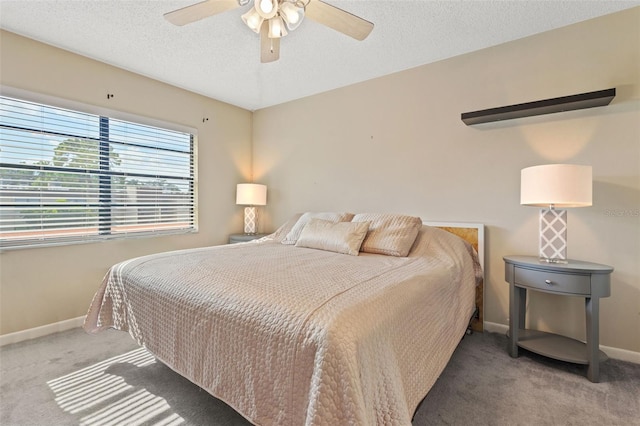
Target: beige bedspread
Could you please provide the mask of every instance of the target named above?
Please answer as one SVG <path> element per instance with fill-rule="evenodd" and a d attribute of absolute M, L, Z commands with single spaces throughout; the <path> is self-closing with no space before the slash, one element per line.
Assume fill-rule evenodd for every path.
<path fill-rule="evenodd" d="M 93 299 L 84 327 L 89 333 L 110 327 L 127 331 L 166 365 L 226 402 L 256 425 L 409 425 L 415 409 L 441 373 L 462 336 L 473 311 L 477 261 L 463 241 L 445 231 L 424 226 L 408 258 L 362 254 L 354 256 L 279 244 L 279 234 L 249 243 L 170 252 L 133 259 L 113 266 Z"/>

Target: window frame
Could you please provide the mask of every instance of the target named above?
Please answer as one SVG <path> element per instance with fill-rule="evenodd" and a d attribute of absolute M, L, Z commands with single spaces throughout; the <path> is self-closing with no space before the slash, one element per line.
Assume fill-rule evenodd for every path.
<path fill-rule="evenodd" d="M 57 136 L 76 138 L 99 142 L 99 169 L 82 169 L 86 173 L 99 175 L 99 201 L 95 207 L 98 211 L 98 232 L 77 235 L 72 237 L 57 236 L 4 241 L 0 240 L 0 251 L 66 245 L 71 245 L 116 240 L 133 239 L 197 233 L 199 229 L 198 222 L 198 136 L 195 128 L 107 108 L 95 106 L 6 86 L 0 85 L 0 95 L 18 100 L 69 110 L 75 112 L 99 116 L 99 133 L 97 138 L 61 133 Z M 132 173 L 109 170 L 109 152 L 112 144 L 130 147 L 136 144 L 109 139 L 109 119 L 178 132 L 190 134 L 190 147 L 191 177 L 165 176 L 167 178 L 189 182 L 192 200 L 190 204 L 182 206 L 191 209 L 192 224 L 188 228 L 158 229 L 130 232 L 113 232 L 114 224 L 111 209 L 117 206 L 111 200 L 112 195 L 116 193 L 115 184 L 108 183 L 103 179 L 115 176 L 131 176 L 145 178 L 157 178 L 159 174 Z M 68 168 L 53 166 L 26 166 L 17 168 L 42 170 L 56 172 L 70 172 Z M 15 130 L 25 131 L 36 130 L 16 127 Z M 171 152 L 171 149 L 162 148 L 162 152 Z M 104 200 L 110 200 L 106 208 Z"/>

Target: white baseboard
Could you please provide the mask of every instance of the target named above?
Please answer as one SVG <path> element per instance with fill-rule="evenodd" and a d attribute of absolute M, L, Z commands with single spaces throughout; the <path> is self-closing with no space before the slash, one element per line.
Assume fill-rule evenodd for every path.
<path fill-rule="evenodd" d="M 600 349 L 610 358 L 630 362 L 637 364 L 640 364 L 640 352 L 636 352 L 618 348 L 600 345 Z M 484 329 L 485 331 L 497 333 L 506 335 L 508 331 L 508 325 L 484 321 Z"/>
<path fill-rule="evenodd" d="M 29 329 L 3 335 L 0 335 L 0 347 L 10 344 L 44 336 L 58 332 L 64 331 L 82 326 L 85 318 L 85 316 L 79 317 Z"/>
<path fill-rule="evenodd" d="M 496 323 L 485 321 L 484 324 L 484 331 L 486 331 L 506 335 L 508 331 L 508 325 L 507 325 Z"/>
<path fill-rule="evenodd" d="M 640 364 L 640 352 L 636 352 L 618 348 L 600 345 L 600 349 L 607 354 L 608 358 L 616 359 L 633 363 Z"/>

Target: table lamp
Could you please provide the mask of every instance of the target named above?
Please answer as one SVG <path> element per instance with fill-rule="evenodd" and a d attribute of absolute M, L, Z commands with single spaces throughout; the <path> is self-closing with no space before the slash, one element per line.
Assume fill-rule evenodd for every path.
<path fill-rule="evenodd" d="M 567 213 L 564 208 L 592 206 L 592 167 L 583 165 L 561 164 L 552 164 L 529 167 L 521 170 L 521 205 L 543 207 L 540 211 L 540 229 L 539 256 L 541 261 L 552 263 L 567 263 Z"/>
<path fill-rule="evenodd" d="M 244 234 L 255 234 L 257 227 L 257 214 L 255 206 L 262 206 L 266 205 L 266 199 L 267 189 L 266 185 L 250 183 L 246 183 L 242 184 L 237 184 L 236 203 L 238 205 L 245 205 L 244 214 Z"/>

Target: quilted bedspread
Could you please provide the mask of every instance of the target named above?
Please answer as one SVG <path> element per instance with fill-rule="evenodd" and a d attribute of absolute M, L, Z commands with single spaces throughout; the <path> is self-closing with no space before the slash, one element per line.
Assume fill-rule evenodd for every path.
<path fill-rule="evenodd" d="M 474 307 L 477 263 L 472 250 L 460 239 L 444 231 L 424 225 L 408 258 L 363 254 L 353 256 L 280 244 L 278 233 L 254 242 L 163 253 L 129 260 L 112 266 L 95 296 L 85 322 L 85 331 L 94 332 L 111 327 L 129 332 L 133 338 L 169 367 L 224 401 L 256 425 L 408 425 L 417 406 L 439 376 L 464 333 Z"/>

